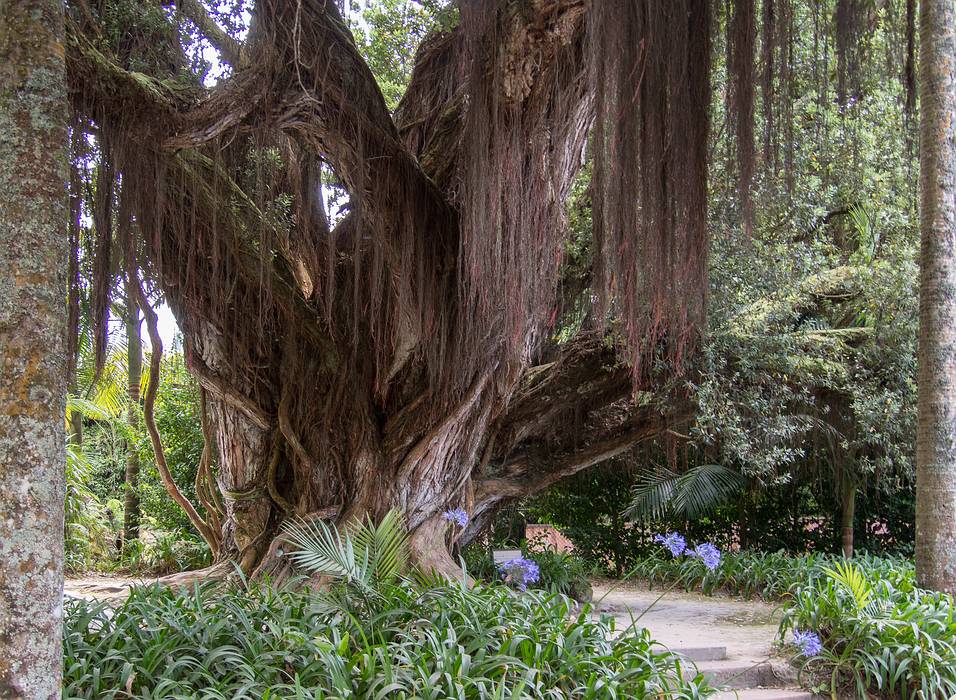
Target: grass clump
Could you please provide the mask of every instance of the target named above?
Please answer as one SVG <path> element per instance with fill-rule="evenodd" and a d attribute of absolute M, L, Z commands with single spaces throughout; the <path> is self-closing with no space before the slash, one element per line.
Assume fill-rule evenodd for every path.
<path fill-rule="evenodd" d="M 784 553 L 725 553 L 714 571 L 695 565 L 694 561 L 665 552 L 641 559 L 632 576 L 655 585 L 674 585 L 712 595 L 719 592 L 784 601 L 784 614 L 780 627 L 780 640 L 791 636 L 809 683 L 835 697 L 880 697 L 920 700 L 956 697 L 956 607 L 951 596 L 919 588 L 911 560 L 862 554 L 848 560 L 839 556 L 814 554 L 795 556 Z"/>
<path fill-rule="evenodd" d="M 430 576 L 409 566 L 408 534 L 399 513 L 391 512 L 381 522 L 353 521 L 343 532 L 320 521 L 296 521 L 286 526 L 289 559 L 304 572 L 334 579 L 337 583 L 319 592 L 288 586 L 276 588 L 264 583 L 215 588 L 211 583 L 181 592 L 159 587 L 138 588 L 116 609 L 77 600 L 67 605 L 65 628 L 64 696 L 68 698 L 312 698 L 469 699 L 500 698 L 700 698 L 710 691 L 700 674 L 687 674 L 683 659 L 657 646 L 645 630 L 615 630 L 613 617 L 592 618 L 589 607 L 577 612 L 569 598 L 557 593 L 530 592 L 518 594 L 501 585 L 470 587 Z"/>

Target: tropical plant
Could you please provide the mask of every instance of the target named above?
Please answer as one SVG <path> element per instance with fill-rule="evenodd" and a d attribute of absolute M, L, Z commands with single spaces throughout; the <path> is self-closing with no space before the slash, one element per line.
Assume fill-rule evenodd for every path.
<path fill-rule="evenodd" d="M 700 464 L 692 467 L 683 473 L 679 474 L 665 467 L 657 471 L 644 471 L 639 474 L 638 482 L 633 491 L 633 499 L 624 513 L 633 520 L 693 519 L 702 514 L 710 512 L 733 497 L 737 496 L 747 487 L 747 480 L 738 472 L 719 464 Z"/>
<path fill-rule="evenodd" d="M 825 575 L 796 585 L 781 624 L 781 638 L 791 629 L 811 631 L 819 636 L 823 645 L 804 661 L 804 669 L 811 678 L 825 677 L 825 687 L 834 698 L 852 694 L 861 698 L 876 693 L 884 697 L 925 700 L 956 696 L 956 607 L 951 596 L 918 588 L 913 565 L 872 568 L 865 564 L 837 562 L 835 566 L 823 568 Z"/>
<path fill-rule="evenodd" d="M 348 525 L 344 536 L 335 528 L 318 519 L 307 521 L 302 519 L 292 520 L 283 527 L 288 542 L 295 547 L 285 554 L 297 566 L 309 573 L 338 578 L 366 590 L 372 590 L 386 583 L 392 583 L 405 571 L 410 557 L 409 542 L 403 516 L 396 510 L 390 510 L 376 526 L 370 519 L 354 521 Z"/>

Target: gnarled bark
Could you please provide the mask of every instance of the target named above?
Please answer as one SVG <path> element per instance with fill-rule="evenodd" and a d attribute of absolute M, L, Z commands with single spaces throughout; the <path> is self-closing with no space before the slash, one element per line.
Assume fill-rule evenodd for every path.
<path fill-rule="evenodd" d="M 445 509 L 468 504 L 482 522 L 505 499 L 532 492 L 655 434 L 665 422 L 657 409 L 632 403 L 630 377 L 599 338 L 581 337 L 547 366 L 530 367 L 547 341 L 556 303 L 556 281 L 566 232 L 564 206 L 594 116 L 584 0 L 503 1 L 463 4 L 461 26 L 432 38 L 422 49 L 409 88 L 395 115 L 391 115 L 332 0 L 258 0 L 249 41 L 235 50 L 234 75 L 211 92 L 123 69 L 123 59 L 87 37 L 96 30 L 82 17 L 73 21 L 68 58 L 75 110 L 95 122 L 123 181 L 121 197 L 142 231 L 143 269 L 164 294 L 184 333 L 187 362 L 203 388 L 217 455 L 223 514 L 217 538 L 218 558 L 237 560 L 244 571 L 276 572 L 280 524 L 289 517 L 379 518 L 394 507 L 405 513 L 417 561 L 444 574 L 457 570 L 446 549 Z M 315 203 L 322 167 L 333 171 L 350 193 L 349 213 L 331 230 Z M 250 165 L 265 148 L 281 156 L 282 172 L 248 183 Z M 577 445 L 557 425 L 580 420 L 590 435 Z M 287 221 L 269 212 L 281 196 L 292 199 Z"/>

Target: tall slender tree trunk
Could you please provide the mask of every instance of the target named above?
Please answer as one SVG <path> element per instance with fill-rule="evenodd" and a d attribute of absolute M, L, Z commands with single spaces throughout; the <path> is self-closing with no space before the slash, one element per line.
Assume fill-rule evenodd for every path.
<path fill-rule="evenodd" d="M 856 496 L 856 483 L 847 475 L 842 491 L 841 534 L 841 543 L 843 556 L 848 558 L 853 556 L 854 550 L 854 527 Z"/>
<path fill-rule="evenodd" d="M 129 405 L 127 419 L 131 428 L 136 429 L 139 423 L 140 401 L 140 388 L 143 357 L 141 331 L 141 319 L 135 293 L 130 290 L 127 283 L 126 313 L 128 386 Z M 139 535 L 140 519 L 139 478 L 140 467 L 138 454 L 134 445 L 128 444 L 125 471 L 124 498 L 124 540 L 137 539 Z"/>
<path fill-rule="evenodd" d="M 52 0 L 6 0 L 0 4 L 0 266 L 0 697 L 35 700 L 60 697 L 64 533 L 66 261 L 67 257 L 67 108 L 63 3 Z"/>
<path fill-rule="evenodd" d="M 922 0 L 920 8 L 920 63 L 919 92 L 921 108 L 920 166 L 921 170 L 921 257 L 918 398 L 916 547 L 917 576 L 921 586 L 956 593 L 956 140 L 956 7 L 951 0 Z"/>

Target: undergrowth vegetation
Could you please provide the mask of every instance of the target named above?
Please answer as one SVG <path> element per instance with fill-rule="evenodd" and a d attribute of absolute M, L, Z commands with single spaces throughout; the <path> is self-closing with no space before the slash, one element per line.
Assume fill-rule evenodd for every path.
<path fill-rule="evenodd" d="M 701 675 L 687 671 L 683 659 L 655 645 L 645 629 L 616 630 L 613 617 L 592 618 L 590 609 L 577 610 L 569 598 L 558 593 L 516 592 L 502 585 L 470 587 L 464 580 L 455 584 L 410 568 L 408 536 L 401 516 L 393 510 L 379 523 L 353 521 L 342 532 L 320 521 L 297 521 L 286 526 L 290 559 L 301 572 L 332 578 L 335 583 L 319 591 L 304 590 L 298 578 L 281 587 L 239 580 L 220 588 L 211 582 L 182 592 L 160 586 L 135 588 L 118 609 L 74 599 L 67 606 L 64 639 L 64 696 L 68 698 L 462 698 L 698 698 L 710 691 Z"/>
<path fill-rule="evenodd" d="M 923 699 L 956 697 L 956 609 L 950 596 L 918 588 L 911 566 L 866 566 L 869 562 L 838 563 L 823 576 L 794 585 L 780 631 L 811 629 L 819 635 L 823 643 L 821 651 L 807 662 L 807 669 L 815 676 L 823 676 L 832 695 L 843 689 L 859 697 L 866 697 L 868 692 L 877 692 L 883 697 Z"/>
<path fill-rule="evenodd" d="M 700 677 L 685 681 L 684 661 L 655 645 L 644 630 L 628 630 L 616 636 L 613 618 L 592 619 L 587 609 L 574 615 L 572 603 L 565 596 L 531 591 L 519 595 L 502 586 L 468 588 L 453 584 L 425 588 L 400 579 L 359 596 L 343 584 L 321 595 L 260 585 L 217 589 L 208 584 L 183 592 L 157 587 L 136 588 L 115 611 L 105 605 L 71 600 L 66 609 L 64 693 L 65 698 L 436 698 L 704 698 L 708 689 Z"/>
<path fill-rule="evenodd" d="M 709 596 L 719 592 L 746 597 L 758 597 L 774 601 L 786 597 L 798 586 L 805 586 L 826 578 L 826 570 L 843 560 L 841 556 L 813 553 L 800 556 L 782 552 L 724 552 L 718 566 L 712 570 L 695 565 L 693 560 L 674 558 L 665 549 L 640 559 L 630 573 L 630 578 L 647 582 L 652 586 L 676 584 L 685 590 L 697 590 Z M 913 563 L 902 558 L 875 556 L 863 553 L 853 560 L 875 578 L 895 576 L 904 572 L 913 577 Z"/>
<path fill-rule="evenodd" d="M 781 641 L 790 632 L 820 640 L 820 646 L 812 645 L 812 653 L 804 653 L 803 668 L 808 683 L 837 697 L 865 697 L 875 693 L 882 697 L 925 700 L 956 697 L 956 608 L 950 596 L 917 587 L 913 563 L 905 559 L 862 554 L 848 561 L 839 556 L 812 554 L 797 556 L 782 553 L 725 553 L 717 567 L 711 571 L 685 558 L 675 558 L 665 551 L 642 559 L 631 575 L 654 586 L 674 586 L 710 595 L 724 593 L 784 602 L 784 615 L 780 628 Z"/>
<path fill-rule="evenodd" d="M 594 569 L 579 557 L 572 553 L 556 551 L 552 548 L 532 544 L 524 543 L 521 548 L 523 558 L 533 561 L 537 566 L 539 575 L 535 581 L 529 584 L 530 588 L 567 595 L 576 600 L 584 602 L 590 601 L 592 594 L 589 578 Z M 500 568 L 494 563 L 491 547 L 483 543 L 476 543 L 465 548 L 462 555 L 466 570 L 470 576 L 485 582 L 501 581 L 505 578 Z"/>

